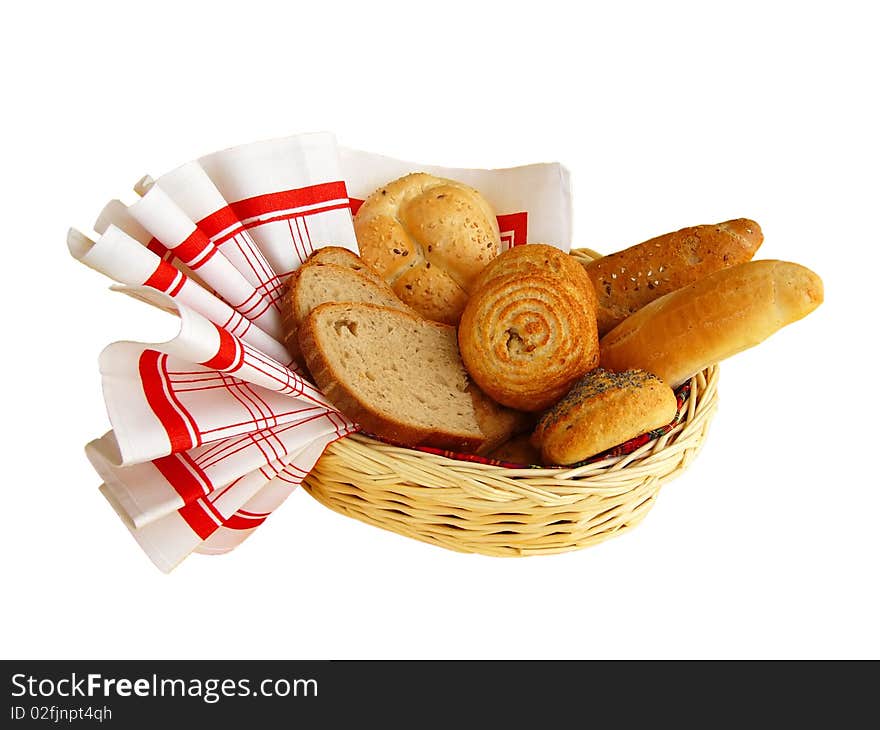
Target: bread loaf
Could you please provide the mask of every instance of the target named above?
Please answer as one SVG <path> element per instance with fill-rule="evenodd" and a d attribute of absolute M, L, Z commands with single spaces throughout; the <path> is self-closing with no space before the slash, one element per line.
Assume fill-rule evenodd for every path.
<path fill-rule="evenodd" d="M 426 320 L 415 314 L 366 303 L 326 303 L 315 308 L 305 319 L 299 329 L 299 345 L 314 380 L 329 400 L 368 432 L 405 446 L 425 445 L 460 451 L 474 451 L 497 444 L 510 437 L 520 420 L 481 395 L 477 404 L 459 355 L 454 327 Z"/>
<path fill-rule="evenodd" d="M 361 257 L 389 283 L 401 300 L 429 319 L 450 324 L 458 324 L 474 278 L 500 251 L 500 235 L 495 213 L 479 192 L 460 183 L 422 173 L 413 173 L 390 183 L 370 194 L 353 219 Z"/>
<path fill-rule="evenodd" d="M 353 254 L 346 251 L 347 257 L 334 252 L 318 257 L 312 257 L 290 277 L 286 294 L 282 302 L 282 324 L 284 331 L 284 342 L 294 359 L 303 364 L 298 345 L 297 331 L 304 318 L 318 305 L 329 302 L 368 302 L 412 312 L 380 277 L 371 271 Z M 341 264 L 324 262 L 331 260 L 340 261 Z"/>
<path fill-rule="evenodd" d="M 471 377 L 494 400 L 515 409 L 533 412 L 543 410 L 560 398 L 577 378 L 597 366 L 599 357 L 592 285 L 581 267 L 568 255 L 553 247 L 540 244 L 531 244 L 506 251 L 493 261 L 479 277 L 461 319 L 458 335 L 462 358 Z"/>
<path fill-rule="evenodd" d="M 657 298 L 690 284 L 718 270 L 750 261 L 763 241 L 763 235 L 757 223 L 747 219 L 738 219 L 716 224 L 691 227 L 657 237 L 583 265 L 593 284 L 598 298 L 597 321 L 600 338 L 630 315 Z"/>
<path fill-rule="evenodd" d="M 677 402 L 672 389 L 656 376 L 641 370 L 630 370 L 615 373 L 599 368 L 582 377 L 561 400 L 541 418 L 531 439 L 535 445 L 540 447 L 543 464 L 573 464 L 595 455 L 637 436 L 670 423 L 676 414 Z"/>
<path fill-rule="evenodd" d="M 642 308 L 603 337 L 600 342 L 601 367 L 618 371 L 637 368 L 653 373 L 675 387 L 706 367 L 759 343 L 782 327 L 807 315 L 823 302 L 823 283 L 815 273 L 798 264 L 771 260 L 759 260 L 720 270 L 689 286 L 666 295 Z"/>

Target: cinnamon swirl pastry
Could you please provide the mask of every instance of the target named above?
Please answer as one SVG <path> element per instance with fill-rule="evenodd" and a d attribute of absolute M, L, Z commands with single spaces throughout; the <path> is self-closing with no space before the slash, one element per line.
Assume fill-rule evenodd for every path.
<path fill-rule="evenodd" d="M 595 291 L 582 267 L 556 248 L 540 243 L 510 249 L 493 260 L 479 276 L 461 318 L 458 335 L 462 359 L 473 380 L 492 398 L 503 405 L 530 412 L 544 410 L 560 399 L 577 379 L 598 366 L 599 357 Z"/>

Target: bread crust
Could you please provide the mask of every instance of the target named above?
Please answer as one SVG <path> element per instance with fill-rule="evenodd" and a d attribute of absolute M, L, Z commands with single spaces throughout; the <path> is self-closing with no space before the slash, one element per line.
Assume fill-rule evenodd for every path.
<path fill-rule="evenodd" d="M 760 226 L 753 220 L 741 218 L 715 224 L 689 227 L 659 236 L 583 265 L 593 284 L 598 298 L 597 322 L 600 338 L 629 316 L 656 299 L 696 281 L 716 271 L 750 261 L 764 240 Z"/>
<path fill-rule="evenodd" d="M 637 436 L 670 423 L 676 415 L 677 403 L 673 390 L 656 376 L 641 370 L 630 370 L 618 374 L 599 368 L 591 372 L 575 383 L 566 396 L 541 418 L 533 434 L 533 443 L 540 447 L 542 461 L 546 464 L 573 464 L 595 455 Z"/>
<path fill-rule="evenodd" d="M 809 314 L 823 301 L 823 283 L 815 273 L 798 264 L 773 260 L 758 260 L 720 270 L 696 282 L 652 302 L 628 318 L 600 340 L 601 366 L 613 370 L 639 368 L 653 373 L 675 387 L 706 367 L 759 343 L 784 326 Z"/>
<path fill-rule="evenodd" d="M 319 270 L 329 276 L 348 278 L 358 283 L 363 293 L 381 301 L 382 305 L 409 310 L 382 278 L 366 265 L 356 254 L 339 247 L 326 247 L 316 251 L 287 280 L 281 304 L 282 317 L 283 341 L 291 355 L 300 365 L 305 364 L 299 347 L 297 330 L 308 311 L 303 307 L 301 285 Z M 360 295 L 351 299 L 360 302 Z"/>
<path fill-rule="evenodd" d="M 580 266 L 556 248 L 539 243 L 509 250 L 500 256 L 480 275 L 460 322 L 458 337 L 463 362 L 476 383 L 497 402 L 515 409 L 532 412 L 544 410 L 566 393 L 575 380 L 598 365 L 599 354 L 592 285 Z"/>
<path fill-rule="evenodd" d="M 458 323 L 474 278 L 500 251 L 500 234 L 495 213 L 479 192 L 461 183 L 423 173 L 412 173 L 389 183 L 372 193 L 359 208 L 353 220 L 361 257 L 387 281 L 402 300 L 425 317 L 449 324 Z"/>
<path fill-rule="evenodd" d="M 346 384 L 343 376 L 336 368 L 332 357 L 322 346 L 318 328 L 323 315 L 334 315 L 347 311 L 357 311 L 364 308 L 391 313 L 396 320 L 406 326 L 434 328 L 444 336 L 455 342 L 455 329 L 451 326 L 426 320 L 415 314 L 365 303 L 351 304 L 327 303 L 319 306 L 306 317 L 299 329 L 299 346 L 315 382 L 330 401 L 341 411 L 369 432 L 388 440 L 406 446 L 428 445 L 438 448 L 467 452 L 475 452 L 485 445 L 487 440 L 482 433 L 464 434 L 438 428 L 429 428 L 390 417 L 378 409 L 353 388 Z M 429 370 L 429 363 L 412 363 L 412 367 Z"/>

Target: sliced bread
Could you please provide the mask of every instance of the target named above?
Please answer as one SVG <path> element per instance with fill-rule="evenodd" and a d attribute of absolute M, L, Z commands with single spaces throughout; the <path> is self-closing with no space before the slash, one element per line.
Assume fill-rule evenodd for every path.
<path fill-rule="evenodd" d="M 283 313 L 284 343 L 294 358 L 303 364 L 298 345 L 297 330 L 305 317 L 318 305 L 329 302 L 367 302 L 407 311 L 413 311 L 398 298 L 388 284 L 363 266 L 362 270 L 351 264 L 360 260 L 345 249 L 336 249 L 352 256 L 353 261 L 343 265 L 332 263 L 313 257 L 291 276 L 283 303 Z"/>
<path fill-rule="evenodd" d="M 374 270 L 364 262 L 360 256 L 349 250 L 338 246 L 325 246 L 314 251 L 303 265 L 318 264 L 333 264 L 346 267 L 363 274 L 377 283 L 384 284 L 385 280 Z"/>
<path fill-rule="evenodd" d="M 513 428 L 517 419 L 485 397 L 476 406 L 459 353 L 455 327 L 423 319 L 416 314 L 367 303 L 326 303 L 318 306 L 304 319 L 299 329 L 299 346 L 305 361 L 317 384 L 331 402 L 370 433 L 405 446 L 425 445 L 460 451 L 476 451 L 500 438 L 494 419 L 488 417 L 494 411 Z M 480 428 L 488 420 L 494 428 Z"/>

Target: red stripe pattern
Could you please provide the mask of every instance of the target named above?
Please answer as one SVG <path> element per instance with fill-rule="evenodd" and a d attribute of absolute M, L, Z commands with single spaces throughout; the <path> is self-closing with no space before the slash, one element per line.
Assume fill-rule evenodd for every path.
<path fill-rule="evenodd" d="M 241 367 L 244 357 L 244 351 L 239 341 L 226 330 L 215 325 L 214 326 L 220 338 L 220 345 L 216 354 L 208 360 L 201 363 L 200 364 L 212 369 L 225 372 L 233 372 Z"/>
<path fill-rule="evenodd" d="M 183 286 L 185 282 L 185 276 L 173 266 L 166 261 L 160 260 L 159 264 L 154 272 L 144 283 L 145 286 L 149 286 L 166 293 L 171 297 L 175 297 Z"/>
<path fill-rule="evenodd" d="M 218 246 L 240 232 L 266 223 L 349 207 L 348 196 L 344 181 L 336 181 L 290 190 L 266 194 L 234 202 L 202 219 L 197 224 L 198 228 Z M 294 211 L 286 215 L 273 215 L 283 211 Z M 319 206 L 310 210 L 304 211 L 300 209 L 311 206 Z M 335 204 L 328 204 L 333 201 L 341 201 Z"/>
<path fill-rule="evenodd" d="M 172 452 L 187 450 L 197 445 L 184 415 L 185 411 L 177 407 L 166 390 L 167 374 L 165 367 L 167 356 L 154 350 L 145 350 L 140 357 L 138 365 L 141 381 L 146 399 L 152 410 L 162 424 L 169 438 Z"/>
<path fill-rule="evenodd" d="M 180 259 L 185 262 L 194 270 L 196 270 L 207 262 L 217 253 L 217 249 L 211 243 L 208 237 L 200 230 L 197 227 L 185 240 L 178 245 L 174 247 L 174 254 Z"/>
<path fill-rule="evenodd" d="M 514 246 L 525 245 L 528 240 L 528 215 L 526 211 L 498 216 L 497 217 L 503 248 L 509 248 Z"/>

